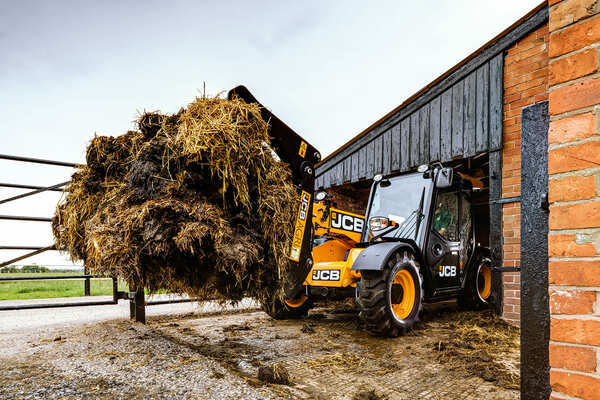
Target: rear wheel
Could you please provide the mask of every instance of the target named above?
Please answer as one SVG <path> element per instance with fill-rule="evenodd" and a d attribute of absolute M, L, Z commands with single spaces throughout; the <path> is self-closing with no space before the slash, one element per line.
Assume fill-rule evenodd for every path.
<path fill-rule="evenodd" d="M 359 282 L 358 301 L 361 310 L 359 315 L 367 330 L 374 335 L 381 336 L 395 337 L 410 330 L 418 320 L 422 306 L 423 288 L 422 284 L 423 280 L 419 270 L 419 266 L 412 253 L 405 251 L 401 251 L 392 255 L 382 271 L 361 271 L 362 278 Z"/>
<path fill-rule="evenodd" d="M 492 279 L 491 260 L 486 257 L 482 257 L 476 262 L 477 267 L 472 269 L 467 277 L 467 281 L 465 284 L 465 288 L 457 300 L 459 307 L 466 309 L 482 309 L 488 307 L 491 300 Z"/>
<path fill-rule="evenodd" d="M 278 299 L 272 300 L 262 303 L 262 309 L 270 316 L 275 319 L 281 320 L 282 319 L 296 319 L 301 318 L 307 315 L 309 310 L 313 307 L 313 303 L 311 299 L 304 295 L 302 295 L 295 299 L 290 299 L 282 300 Z"/>

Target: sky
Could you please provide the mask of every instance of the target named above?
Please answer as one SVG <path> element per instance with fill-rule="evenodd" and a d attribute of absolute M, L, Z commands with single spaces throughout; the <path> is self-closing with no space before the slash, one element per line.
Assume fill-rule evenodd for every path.
<path fill-rule="evenodd" d="M 247 86 L 259 101 L 313 145 L 325 157 L 537 6 L 541 0 L 494 0 L 366 1 L 362 0 L 250 1 L 60 1 L 0 1 L 0 153 L 82 163 L 87 143 L 95 135 L 118 135 L 133 127 L 132 121 L 144 110 L 174 112 L 203 93 L 216 95 L 241 84 Z M 69 168 L 0 161 L 0 182 L 46 186 L 68 180 L 73 171 Z M 53 242 L 48 222 L 13 222 L 0 220 L 0 245 L 45 246 Z M 48 193 L 0 205 L 1 215 L 52 216 L 61 193 Z M 70 265 L 69 257 L 53 251 L 30 259 L 27 263 Z M 0 250 L 0 263 L 24 252 Z M 24 191 L 0 188 L 0 198 L 6 198 Z"/>

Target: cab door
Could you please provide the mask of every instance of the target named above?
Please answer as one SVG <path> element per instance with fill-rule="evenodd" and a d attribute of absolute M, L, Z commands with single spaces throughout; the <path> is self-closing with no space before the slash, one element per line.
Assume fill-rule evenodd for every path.
<path fill-rule="evenodd" d="M 450 293 L 460 288 L 461 268 L 461 241 L 460 226 L 461 197 L 458 185 L 445 189 L 440 189 L 435 196 L 435 201 L 432 207 L 432 214 L 426 252 L 427 263 L 433 278 L 434 287 L 433 296 L 442 295 L 446 292 Z"/>

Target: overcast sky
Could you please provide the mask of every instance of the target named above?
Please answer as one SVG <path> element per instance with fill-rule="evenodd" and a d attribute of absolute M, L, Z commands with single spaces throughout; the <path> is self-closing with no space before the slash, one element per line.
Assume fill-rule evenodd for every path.
<path fill-rule="evenodd" d="M 31 1 L 0 1 L 0 153 L 78 162 L 84 161 L 85 147 L 94 134 L 118 135 L 132 127 L 132 122 L 141 110 L 174 112 L 200 94 L 205 81 L 207 94 L 216 94 L 243 83 L 266 106 L 326 156 L 534 8 L 540 0 L 344 1 Z M 70 169 L 0 161 L 0 182 L 48 185 L 69 179 Z M 53 242 L 48 224 L 36 222 L 16 223 L 0 220 L 0 245 L 46 245 Z M 0 206 L 0 214 L 51 216 L 59 196 L 52 193 Z M 65 257 L 50 253 L 30 260 L 39 263 L 67 264 Z M 22 191 L 0 189 L 0 199 Z M 0 262 L 20 253 L 0 251 Z"/>

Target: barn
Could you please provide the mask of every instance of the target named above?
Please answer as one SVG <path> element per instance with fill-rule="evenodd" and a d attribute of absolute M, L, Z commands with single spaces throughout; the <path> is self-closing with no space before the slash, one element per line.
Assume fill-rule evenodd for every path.
<path fill-rule="evenodd" d="M 484 230 L 493 259 L 493 294 L 497 311 L 505 320 L 521 326 L 522 370 L 522 394 L 530 398 L 549 398 L 545 384 L 550 380 L 555 395 L 591 398 L 600 392 L 600 351 L 600 278 L 600 119 L 600 80 L 598 54 L 600 43 L 600 4 L 591 0 L 549 0 L 539 6 L 321 161 L 316 170 L 316 187 L 333 194 L 339 208 L 364 213 L 373 177 L 377 174 L 390 176 L 414 172 L 420 164 L 440 162 L 481 181 L 485 187 L 474 201 L 474 212 L 478 228 Z"/>

